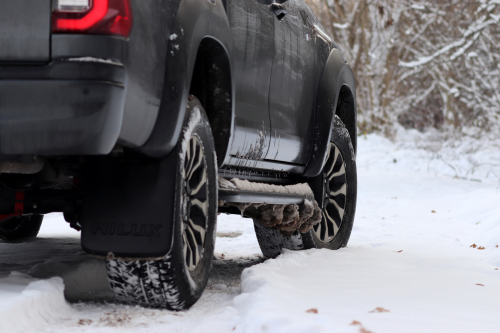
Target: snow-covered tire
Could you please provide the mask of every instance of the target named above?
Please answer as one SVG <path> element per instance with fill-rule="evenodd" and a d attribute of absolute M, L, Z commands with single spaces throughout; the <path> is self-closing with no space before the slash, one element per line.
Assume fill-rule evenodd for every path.
<path fill-rule="evenodd" d="M 0 221 L 0 238 L 7 241 L 15 241 L 24 239 L 29 238 L 33 238 L 37 236 L 41 226 L 43 219 L 43 215 L 29 215 L 31 216 L 11 217 Z"/>
<path fill-rule="evenodd" d="M 117 300 L 149 307 L 182 310 L 188 309 L 201 297 L 208 280 L 213 258 L 217 212 L 217 170 L 215 149 L 211 129 L 206 115 L 200 103 L 194 96 L 190 96 L 187 104 L 186 116 L 182 133 L 173 156 L 177 159 L 177 175 L 162 175 L 176 180 L 175 203 L 164 203 L 174 205 L 172 247 L 164 258 L 157 260 L 130 260 L 114 259 L 106 261 L 109 282 Z"/>
<path fill-rule="evenodd" d="M 260 247 L 265 257 L 273 258 L 279 255 L 283 249 L 296 250 L 315 248 L 326 248 L 334 250 L 346 246 L 352 230 L 356 206 L 357 188 L 357 175 L 354 151 L 349 133 L 345 126 L 339 118 L 335 116 L 333 129 L 329 147 L 328 156 L 324 169 L 320 175 L 309 181 L 317 202 L 322 209 L 322 221 L 309 232 L 302 234 L 298 232 L 289 237 L 283 235 L 278 231 L 254 222 L 255 230 Z M 330 192 L 330 187 L 340 193 L 333 196 L 326 194 Z M 333 175 L 332 180 L 326 180 Z"/>

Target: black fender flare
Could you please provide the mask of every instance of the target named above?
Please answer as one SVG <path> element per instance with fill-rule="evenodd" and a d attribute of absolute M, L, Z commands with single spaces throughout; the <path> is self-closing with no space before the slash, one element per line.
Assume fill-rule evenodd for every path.
<path fill-rule="evenodd" d="M 346 63 L 338 50 L 335 47 L 330 53 L 323 69 L 316 94 L 316 101 L 314 117 L 314 124 L 313 149 L 310 157 L 303 174 L 306 177 L 316 177 L 321 171 L 326 161 L 327 149 L 331 135 L 334 115 L 338 112 L 338 105 L 342 92 L 349 93 L 352 96 L 344 96 L 348 99 L 348 103 L 353 103 L 354 109 L 353 114 L 347 115 L 354 120 L 346 124 L 353 142 L 353 146 L 356 147 L 356 89 L 354 76 L 352 70 Z"/>
<path fill-rule="evenodd" d="M 232 42 L 230 26 L 221 0 L 182 0 L 179 5 L 176 16 L 173 22 L 168 38 L 168 42 L 162 98 L 157 119 L 152 133 L 146 142 L 139 150 L 148 156 L 156 158 L 161 158 L 169 154 L 177 144 L 183 121 L 198 49 L 202 41 L 206 38 L 214 39 L 224 50 L 230 62 L 230 69 L 232 65 Z M 232 96 L 234 96 L 234 81 L 231 79 L 232 89 Z M 234 101 L 232 107 L 232 119 L 234 119 Z"/>

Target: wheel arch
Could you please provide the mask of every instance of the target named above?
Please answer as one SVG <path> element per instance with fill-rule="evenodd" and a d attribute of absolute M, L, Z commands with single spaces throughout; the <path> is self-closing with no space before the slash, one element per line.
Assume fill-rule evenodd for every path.
<path fill-rule="evenodd" d="M 191 78 L 190 93 L 198 98 L 208 117 L 212 130 L 217 157 L 217 162 L 220 167 L 227 156 L 231 136 L 234 116 L 234 98 L 233 83 L 230 58 L 228 53 L 223 44 L 219 41 L 211 37 L 204 37 L 199 46 L 193 71 Z"/>
<path fill-rule="evenodd" d="M 342 56 L 338 50 L 334 48 L 330 53 L 322 72 L 317 91 L 314 117 L 314 122 L 313 149 L 303 175 L 307 177 L 315 177 L 320 173 L 326 160 L 328 144 L 330 140 L 333 123 L 332 120 L 335 114 L 340 118 L 347 128 L 356 153 L 357 132 L 356 117 L 356 90 L 354 76 L 352 70 L 345 62 Z"/>
<path fill-rule="evenodd" d="M 355 98 L 355 92 L 347 85 L 342 85 L 338 97 L 336 111 L 335 113 L 346 127 L 349 132 L 350 137 L 355 153 L 357 150 L 357 116 Z"/>
<path fill-rule="evenodd" d="M 194 91 L 201 92 L 203 96 L 209 95 L 207 86 L 202 89 L 191 83 L 201 78 L 195 72 L 196 65 L 200 68 L 208 60 L 199 58 L 199 56 L 207 56 L 210 64 L 226 71 L 218 76 L 220 82 L 219 86 L 230 93 L 230 110 L 225 112 L 233 114 L 233 106 L 234 86 L 231 67 L 232 61 L 232 52 L 231 33 L 228 20 L 221 0 L 214 0 L 214 3 L 200 0 L 182 0 L 180 4 L 169 35 L 167 36 L 168 40 L 163 90 L 159 113 L 152 133 L 144 145 L 138 149 L 146 155 L 156 158 L 161 158 L 169 154 L 178 142 L 186 107 L 188 95 Z M 213 104 L 203 101 L 204 97 L 197 96 L 201 101 L 203 106 L 208 108 L 207 113 L 213 112 L 214 108 Z M 219 139 L 219 146 L 224 148 L 224 140 L 230 141 L 231 129 L 224 139 Z M 216 103 L 222 103 L 220 98 L 215 98 Z M 223 103 L 226 109 L 228 103 Z"/>

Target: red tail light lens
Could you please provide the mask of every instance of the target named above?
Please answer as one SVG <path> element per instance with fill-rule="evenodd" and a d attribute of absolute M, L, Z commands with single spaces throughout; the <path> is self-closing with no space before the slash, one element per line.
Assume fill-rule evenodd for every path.
<path fill-rule="evenodd" d="M 52 32 L 57 33 L 76 33 L 117 35 L 129 37 L 133 21 L 130 0 L 56 0 L 56 3 L 53 14 Z"/>

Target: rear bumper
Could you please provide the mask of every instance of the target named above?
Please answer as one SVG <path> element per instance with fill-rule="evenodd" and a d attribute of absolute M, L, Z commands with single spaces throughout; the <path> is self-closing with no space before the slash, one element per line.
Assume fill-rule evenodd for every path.
<path fill-rule="evenodd" d="M 106 81 L 88 80 L 24 80 L 2 79 L 0 83 L 0 155 L 24 155 L 29 154 L 50 155 L 108 154 L 111 150 L 119 137 L 123 113 L 124 89 L 123 84 Z"/>
<path fill-rule="evenodd" d="M 16 63 L 0 62 L 0 159 L 5 160 L 17 155 L 99 155 L 109 153 L 117 142 L 122 124 L 126 85 L 127 40 L 110 36 L 90 35 L 70 35 L 53 35 L 51 39 L 51 61 L 47 63 Z"/>

